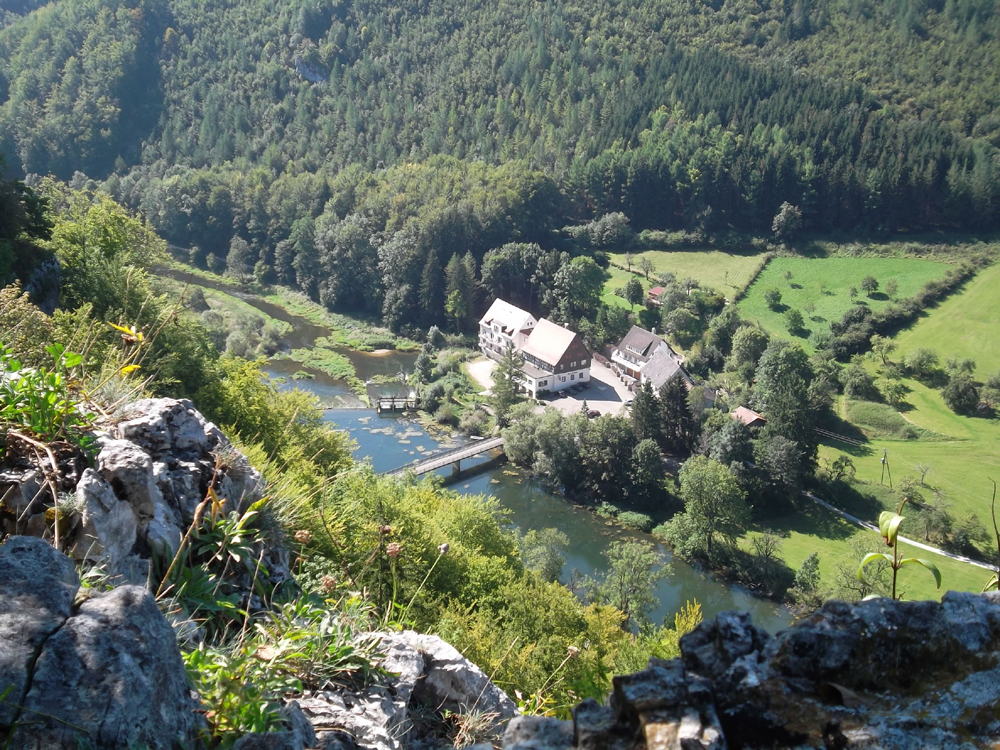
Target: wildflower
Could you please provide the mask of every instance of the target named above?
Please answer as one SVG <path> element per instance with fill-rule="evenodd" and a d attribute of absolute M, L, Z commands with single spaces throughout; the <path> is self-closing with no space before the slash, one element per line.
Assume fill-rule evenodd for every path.
<path fill-rule="evenodd" d="M 450 544 L 446 542 L 438 546 L 438 550 L 440 555 L 444 555 L 448 552 L 450 548 Z"/>
<path fill-rule="evenodd" d="M 307 544 L 311 541 L 312 537 L 312 533 L 310 531 L 302 529 L 295 532 L 294 537 L 296 541 L 303 545 Z"/>
<path fill-rule="evenodd" d="M 576 658 L 581 650 L 577 646 L 570 645 L 567 650 L 567 654 L 569 658 Z"/>
<path fill-rule="evenodd" d="M 319 582 L 324 593 L 331 593 L 337 588 L 337 581 L 335 577 L 331 575 L 324 575 Z"/>
<path fill-rule="evenodd" d="M 387 555 L 392 558 L 396 558 L 400 555 L 401 548 L 400 544 L 396 543 L 391 543 L 387 546 L 386 551 Z"/>

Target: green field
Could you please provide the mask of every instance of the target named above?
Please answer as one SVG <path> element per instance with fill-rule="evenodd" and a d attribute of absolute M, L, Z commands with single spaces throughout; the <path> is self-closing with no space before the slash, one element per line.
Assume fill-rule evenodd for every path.
<path fill-rule="evenodd" d="M 943 361 L 951 357 L 970 358 L 977 362 L 976 376 L 981 380 L 1000 370 L 1000 346 L 997 341 L 997 334 L 1000 330 L 1000 301 L 996 292 L 1000 286 L 1000 264 L 995 264 L 979 272 L 966 286 L 962 293 L 949 297 L 914 325 L 896 336 L 899 349 L 896 355 L 900 356 L 919 347 L 928 347 L 937 351 Z"/>
<path fill-rule="evenodd" d="M 929 280 L 943 276 L 949 266 L 940 262 L 903 258 L 781 258 L 772 259 L 738 304 L 742 317 L 752 322 L 757 322 L 770 334 L 798 341 L 808 351 L 813 351 L 806 338 L 814 331 L 828 330 L 831 322 L 840 319 L 855 301 L 850 296 L 851 286 L 858 290 L 857 299 L 877 311 L 891 302 L 883 290 L 889 279 L 894 279 L 899 287 L 894 298 L 901 299 L 914 295 Z M 784 313 L 788 309 L 795 309 L 802 313 L 806 328 L 798 338 L 788 333 Z M 869 298 L 861 289 L 862 279 L 870 274 L 879 281 L 880 289 Z M 764 299 L 765 292 L 776 288 L 781 294 L 781 309 L 777 311 L 770 309 Z M 814 306 L 811 312 L 805 308 L 810 305 Z M 792 277 L 784 278 L 789 271 Z"/>
<path fill-rule="evenodd" d="M 689 277 L 697 280 L 702 286 L 712 288 L 730 298 L 746 287 L 766 259 L 764 254 L 736 254 L 706 249 L 701 251 L 677 251 L 649 250 L 632 255 L 632 272 L 642 280 L 644 291 L 656 285 L 658 276 L 671 271 L 680 282 Z M 605 285 L 604 302 L 629 309 L 628 303 L 613 294 L 614 290 L 623 286 L 629 277 L 628 271 L 613 265 L 608 270 L 612 276 Z M 642 275 L 638 265 L 641 257 L 648 257 L 653 261 L 655 269 L 648 280 Z M 610 254 L 612 262 L 623 267 L 627 266 L 623 253 Z"/>
<path fill-rule="evenodd" d="M 798 570 L 804 560 L 813 552 L 818 552 L 822 587 L 832 588 L 837 574 L 837 562 L 848 564 L 847 540 L 859 531 L 876 536 L 876 532 L 866 532 L 837 515 L 817 505 L 806 505 L 797 513 L 768 520 L 757 530 L 769 529 L 782 539 L 778 554 L 792 570 Z M 947 590 L 980 592 L 990 576 L 989 571 L 922 550 L 904 545 L 899 548 L 906 557 L 913 556 L 929 559 L 939 568 L 943 579 L 942 591 L 936 591 L 932 574 L 917 566 L 905 567 L 899 574 L 900 589 L 907 599 L 938 599 Z M 906 535 L 905 522 L 902 534 Z"/>

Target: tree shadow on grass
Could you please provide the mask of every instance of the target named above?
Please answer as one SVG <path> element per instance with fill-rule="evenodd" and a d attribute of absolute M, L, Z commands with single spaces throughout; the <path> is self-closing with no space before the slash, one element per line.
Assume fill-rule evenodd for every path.
<path fill-rule="evenodd" d="M 811 316 L 809 319 L 814 322 L 818 323 L 822 323 L 827 322 L 827 319 L 821 316 L 815 315 L 817 316 Z"/>
<path fill-rule="evenodd" d="M 889 299 L 888 295 L 883 292 L 876 291 L 867 295 L 869 299 L 881 301 L 886 301 Z"/>
<path fill-rule="evenodd" d="M 796 283 L 790 283 L 790 287 L 794 289 L 801 289 L 804 287 L 800 284 Z"/>

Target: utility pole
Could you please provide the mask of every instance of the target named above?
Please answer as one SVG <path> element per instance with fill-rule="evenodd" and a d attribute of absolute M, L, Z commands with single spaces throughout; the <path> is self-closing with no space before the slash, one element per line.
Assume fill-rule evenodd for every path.
<path fill-rule="evenodd" d="M 888 463 L 887 453 L 887 449 L 883 448 L 883 455 L 881 459 L 882 469 L 882 474 L 880 480 L 880 484 L 884 484 L 884 480 L 887 472 L 889 477 L 890 489 L 892 489 L 893 485 L 891 477 L 891 470 Z"/>

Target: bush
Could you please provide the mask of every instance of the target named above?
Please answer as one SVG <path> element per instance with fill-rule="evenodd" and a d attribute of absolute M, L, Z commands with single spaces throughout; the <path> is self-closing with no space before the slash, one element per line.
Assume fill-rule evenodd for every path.
<path fill-rule="evenodd" d="M 642 513 L 631 511 L 626 511 L 618 514 L 617 519 L 624 526 L 645 532 L 651 531 L 653 525 L 653 521 L 651 517 Z"/>
<path fill-rule="evenodd" d="M 968 415 L 974 414 L 979 403 L 979 392 L 971 377 L 966 372 L 959 372 L 952 376 L 942 392 L 942 396 L 946 404 L 956 413 Z"/>
<path fill-rule="evenodd" d="M 489 425 L 489 416 L 485 410 L 479 408 L 475 408 L 465 413 L 459 421 L 459 431 L 466 435 L 473 436 L 482 436 L 486 431 Z"/>
<path fill-rule="evenodd" d="M 440 406 L 434 413 L 434 419 L 440 424 L 452 426 L 456 426 L 459 421 L 454 409 L 451 404 L 445 403 Z"/>
<path fill-rule="evenodd" d="M 606 518 L 617 518 L 619 513 L 619 509 L 611 503 L 603 502 L 596 507 L 595 512 L 600 516 Z"/>

